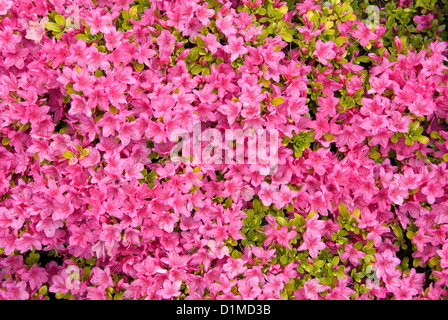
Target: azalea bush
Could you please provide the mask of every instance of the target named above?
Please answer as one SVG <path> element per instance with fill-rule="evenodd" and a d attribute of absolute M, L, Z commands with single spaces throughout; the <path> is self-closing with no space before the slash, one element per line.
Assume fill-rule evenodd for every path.
<path fill-rule="evenodd" d="M 72 0 L 0 0 L 0 299 L 428 299 L 446 299 L 448 282 L 448 147 L 447 30 L 448 1 L 424 0 L 377 1 L 179 0 Z M 278 163 L 197 161 L 197 155 L 210 154 L 210 141 L 203 138 L 189 157 L 170 156 L 180 140 L 172 136 L 177 128 L 192 134 L 198 122 L 201 130 L 253 132 L 262 129 L 277 131 Z M 233 151 L 239 137 L 222 148 Z M 243 152 L 241 156 L 246 160 L 252 155 Z"/>

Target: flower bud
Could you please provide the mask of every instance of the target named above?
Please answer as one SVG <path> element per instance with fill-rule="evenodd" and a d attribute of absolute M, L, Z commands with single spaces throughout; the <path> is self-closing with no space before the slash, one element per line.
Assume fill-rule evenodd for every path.
<path fill-rule="evenodd" d="M 184 44 L 181 40 L 180 42 L 176 42 L 175 46 L 175 50 L 181 48 Z"/>
<path fill-rule="evenodd" d="M 159 19 L 158 22 L 162 27 L 166 29 L 170 29 L 170 27 L 166 21 L 162 19 Z"/>
<path fill-rule="evenodd" d="M 151 34 L 155 36 L 159 36 L 159 34 L 160 34 L 158 30 L 153 27 L 149 26 L 147 26 L 148 29 Z"/>
<path fill-rule="evenodd" d="M 179 57 L 176 58 L 176 62 L 183 59 L 189 55 L 190 49 L 187 49 L 183 50 L 181 54 L 180 53 Z"/>
<path fill-rule="evenodd" d="M 400 37 L 396 36 L 394 40 L 394 42 L 397 48 L 398 52 L 402 52 L 403 46 L 402 48 L 402 43 Z"/>
<path fill-rule="evenodd" d="M 230 2 L 226 3 L 220 10 L 219 13 L 220 13 L 224 16 L 232 5 L 232 2 Z"/>
<path fill-rule="evenodd" d="M 385 45 L 380 41 L 378 41 L 374 43 L 374 47 L 378 49 L 379 48 L 383 47 Z"/>
<path fill-rule="evenodd" d="M 381 58 L 376 55 L 377 54 L 371 53 L 366 54 L 376 63 L 377 63 L 377 64 L 381 62 Z"/>

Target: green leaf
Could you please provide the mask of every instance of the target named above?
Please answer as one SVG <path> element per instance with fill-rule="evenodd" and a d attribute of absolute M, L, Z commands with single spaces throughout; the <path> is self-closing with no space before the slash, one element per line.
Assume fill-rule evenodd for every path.
<path fill-rule="evenodd" d="M 356 58 L 355 61 L 358 62 L 366 63 L 370 62 L 370 58 L 367 56 L 360 56 Z"/>
<path fill-rule="evenodd" d="M 294 205 L 293 203 L 289 203 L 286 208 L 287 212 L 293 212 L 295 208 L 294 209 Z"/>
<path fill-rule="evenodd" d="M 320 268 L 324 266 L 325 262 L 324 260 L 318 260 L 314 262 L 314 266 L 318 268 Z"/>
<path fill-rule="evenodd" d="M 195 38 L 196 41 L 199 47 L 202 48 L 205 46 L 205 43 L 199 35 L 198 34 Z"/>
<path fill-rule="evenodd" d="M 419 127 L 417 128 L 414 130 L 413 130 L 412 134 L 413 132 L 413 135 L 417 136 L 422 134 L 424 129 L 423 127 Z"/>
<path fill-rule="evenodd" d="M 62 15 L 58 14 L 54 17 L 56 24 L 60 25 L 64 25 L 65 27 L 66 22 L 64 17 Z"/>
<path fill-rule="evenodd" d="M 259 7 L 257 11 L 257 14 L 262 15 L 266 15 L 267 12 L 265 8 L 261 7 Z"/>
<path fill-rule="evenodd" d="M 44 296 L 46 295 L 48 291 L 48 287 L 47 285 L 43 285 L 43 286 L 39 288 L 38 293 Z"/>
<path fill-rule="evenodd" d="M 389 17 L 386 23 L 386 26 L 390 28 L 391 26 L 392 28 L 395 23 L 395 18 L 393 16 L 389 16 Z"/>
<path fill-rule="evenodd" d="M 144 68 L 144 64 L 143 64 L 136 62 L 135 63 L 134 67 L 137 72 L 139 72 L 143 70 Z"/>
<path fill-rule="evenodd" d="M 357 250 L 361 250 L 363 247 L 363 243 L 361 241 L 357 241 L 354 246 L 355 249 Z"/>
<path fill-rule="evenodd" d="M 409 145 L 414 145 L 414 141 L 407 135 L 406 136 L 405 144 L 411 146 Z"/>
<path fill-rule="evenodd" d="M 306 271 L 309 273 L 312 273 L 313 269 L 313 267 L 309 264 L 304 265 L 303 267 L 305 270 Z"/>
<path fill-rule="evenodd" d="M 287 226 L 288 224 L 288 220 L 284 217 L 280 216 L 276 216 L 276 219 L 279 224 L 283 226 Z"/>
<path fill-rule="evenodd" d="M 288 259 L 286 255 L 285 255 L 281 257 L 280 260 L 281 264 L 286 265 L 288 261 Z"/>
<path fill-rule="evenodd" d="M 328 141 L 332 141 L 334 139 L 334 135 L 330 133 L 324 133 L 323 135 L 326 140 Z"/>
<path fill-rule="evenodd" d="M 343 3 L 341 10 L 341 12 L 345 12 L 349 9 L 350 5 L 350 2 L 347 1 Z"/>
<path fill-rule="evenodd" d="M 231 257 L 235 259 L 241 258 L 242 255 L 241 252 L 240 252 L 237 250 L 233 250 L 231 254 Z"/>
<path fill-rule="evenodd" d="M 293 39 L 292 34 L 291 36 L 288 32 L 282 31 L 280 34 L 283 40 L 290 43 L 291 41 L 292 43 Z"/>
<path fill-rule="evenodd" d="M 432 257 L 429 261 L 429 265 L 432 267 L 436 266 L 436 264 L 437 266 L 439 262 L 439 258 L 436 256 L 434 257 Z"/>
<path fill-rule="evenodd" d="M 436 131 L 432 131 L 430 134 L 431 138 L 435 139 L 439 139 L 441 137 L 440 134 Z"/>
<path fill-rule="evenodd" d="M 391 140 L 393 143 L 397 143 L 398 141 L 398 137 L 399 139 L 398 135 L 394 134 L 391 138 Z"/>
<path fill-rule="evenodd" d="M 335 266 L 339 264 L 340 260 L 339 256 L 334 256 L 332 260 L 332 264 L 335 265 Z"/>
<path fill-rule="evenodd" d="M 195 64 L 197 65 L 194 65 L 192 69 L 189 71 L 194 75 L 199 74 L 201 72 L 202 68 L 203 67 L 199 64 Z"/>
<path fill-rule="evenodd" d="M 340 46 L 345 43 L 347 42 L 347 38 L 342 36 L 337 38 L 333 41 L 339 46 Z"/>
<path fill-rule="evenodd" d="M 377 151 L 372 151 L 370 155 L 370 156 L 373 160 L 377 160 L 381 158 L 381 154 Z"/>
<path fill-rule="evenodd" d="M 67 159 L 70 159 L 74 157 L 75 155 L 72 151 L 68 150 L 65 150 L 63 153 L 63 157 Z"/>
<path fill-rule="evenodd" d="M 428 144 L 429 142 L 429 138 L 425 136 L 419 135 L 415 136 L 413 136 L 413 139 L 418 141 L 424 144 Z"/>
<path fill-rule="evenodd" d="M 262 210 L 260 201 L 257 199 L 255 199 L 252 204 L 253 204 L 253 207 L 256 212 L 261 212 Z"/>
<path fill-rule="evenodd" d="M 287 13 L 288 9 L 288 7 L 286 6 L 281 6 L 283 7 L 279 8 L 279 10 L 283 15 Z"/>
<path fill-rule="evenodd" d="M 271 104 L 275 106 L 277 106 L 281 104 L 285 101 L 284 98 L 279 96 L 280 97 L 277 97 L 272 100 L 271 99 Z"/>
<path fill-rule="evenodd" d="M 276 19 L 282 19 L 284 14 L 279 10 L 281 9 L 275 8 L 274 7 L 273 14 Z"/>
<path fill-rule="evenodd" d="M 11 140 L 10 138 L 6 137 L 5 136 L 2 140 L 2 145 L 4 146 L 8 145 Z"/>
<path fill-rule="evenodd" d="M 196 47 L 195 47 L 191 49 L 189 53 L 189 57 L 190 61 L 196 61 L 199 56 L 199 54 L 200 48 Z"/>
<path fill-rule="evenodd" d="M 45 23 L 45 27 L 50 30 L 56 32 L 61 32 L 62 30 L 58 24 L 51 22 L 47 22 L 49 23 Z"/>
<path fill-rule="evenodd" d="M 350 215 L 349 214 L 344 203 L 340 203 L 338 207 L 339 211 L 341 215 L 346 217 Z"/>

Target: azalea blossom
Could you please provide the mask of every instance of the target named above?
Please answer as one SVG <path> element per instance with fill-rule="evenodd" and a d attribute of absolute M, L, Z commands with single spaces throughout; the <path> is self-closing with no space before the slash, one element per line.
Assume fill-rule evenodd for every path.
<path fill-rule="evenodd" d="M 412 9 L 410 0 L 392 2 L 370 13 L 374 1 L 335 3 L 320 0 L 290 1 L 132 1 L 0 0 L 0 300 L 94 299 L 177 300 L 268 299 L 355 300 L 446 299 L 448 279 L 448 133 L 447 44 L 441 1 L 426 2 L 424 13 Z"/>

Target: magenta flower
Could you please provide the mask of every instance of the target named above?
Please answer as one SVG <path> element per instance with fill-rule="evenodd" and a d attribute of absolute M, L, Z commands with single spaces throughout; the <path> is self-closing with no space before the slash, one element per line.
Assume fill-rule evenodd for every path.
<path fill-rule="evenodd" d="M 326 248 L 326 247 L 325 243 L 321 241 L 321 236 L 320 238 L 319 234 L 314 234 L 310 232 L 305 232 L 303 235 L 303 243 L 299 246 L 297 250 L 300 251 L 304 250 L 308 250 L 310 255 L 312 258 L 316 258 L 320 250 L 322 250 Z"/>
<path fill-rule="evenodd" d="M 305 299 L 312 300 L 320 300 L 321 298 L 319 294 L 327 290 L 329 286 L 325 285 L 321 285 L 319 279 L 311 279 L 307 281 L 306 281 L 303 288 L 304 288 L 304 293 Z"/>
<path fill-rule="evenodd" d="M 179 291 L 182 284 L 182 281 L 179 280 L 172 282 L 169 280 L 164 280 L 162 289 L 157 290 L 157 294 L 162 297 L 160 298 L 166 299 L 170 299 L 174 297 L 178 297 L 182 293 Z"/>
<path fill-rule="evenodd" d="M 352 36 L 355 38 L 359 39 L 360 41 L 361 46 L 366 46 L 368 45 L 370 40 L 376 40 L 377 36 L 366 24 L 359 22 L 357 25 L 357 29 L 352 32 Z"/>
<path fill-rule="evenodd" d="M 235 36 L 231 36 L 228 41 L 229 44 L 224 46 L 223 50 L 231 55 L 229 60 L 233 61 L 237 59 L 239 57 L 241 57 L 248 52 L 247 48 L 244 45 L 244 39 L 241 37 L 236 38 Z"/>
<path fill-rule="evenodd" d="M 95 10 L 85 18 L 86 24 L 91 27 L 90 28 L 90 33 L 93 35 L 97 34 L 98 32 L 102 32 L 103 34 L 107 34 L 110 32 L 108 26 L 107 26 L 111 21 L 112 20 L 109 15 L 105 15 L 100 12 L 99 10 Z"/>
<path fill-rule="evenodd" d="M 13 29 L 9 26 L 5 26 L 3 30 L 0 31 L 0 50 L 13 53 L 14 52 L 16 51 L 16 47 L 17 45 L 21 40 L 21 36 L 18 35 L 13 33 Z"/>
<path fill-rule="evenodd" d="M 317 58 L 322 64 L 326 65 L 328 64 L 328 60 L 335 58 L 336 54 L 334 51 L 334 49 L 336 45 L 334 42 L 330 41 L 324 43 L 321 39 L 316 42 L 316 48 L 314 52 L 313 51 L 313 56 L 317 57 Z"/>

